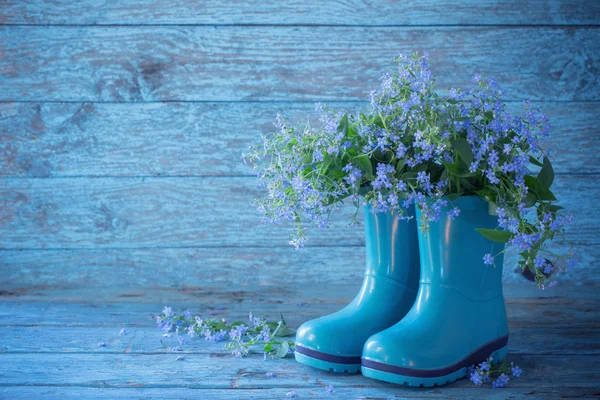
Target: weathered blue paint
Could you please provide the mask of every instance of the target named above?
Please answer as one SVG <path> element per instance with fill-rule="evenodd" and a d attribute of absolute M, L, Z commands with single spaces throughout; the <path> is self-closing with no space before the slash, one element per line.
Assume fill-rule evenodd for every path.
<path fill-rule="evenodd" d="M 440 10 L 440 0 L 405 0 L 401 2 L 392 2 L 385 0 L 372 0 L 367 2 L 358 0 L 339 0 L 324 2 L 317 0 L 288 0 L 284 2 L 273 0 L 262 0 L 259 8 L 256 3 L 248 1 L 228 2 L 217 0 L 207 0 L 200 2 L 189 0 L 170 1 L 167 8 L 162 0 L 136 0 L 134 6 L 132 1 L 102 2 L 95 0 L 81 0 L 76 3 L 67 1 L 27 0 L 6 0 L 3 5 L 5 11 L 0 22 L 10 24 L 63 24 L 92 25 L 115 24 L 135 25 L 170 24 L 181 25 L 195 24 L 222 25 L 241 24 L 311 25 L 358 25 L 362 26 L 393 25 L 467 25 L 476 24 L 499 25 L 566 25 L 597 24 L 600 19 L 600 6 L 594 2 L 584 2 L 577 0 L 510 0 L 506 1 L 494 0 L 454 0 L 451 6 Z"/>
<path fill-rule="evenodd" d="M 265 194 L 253 177 L 119 177 L 93 178 L 79 177 L 73 178 L 30 179 L 0 178 L 0 196 L 3 202 L 0 212 L 0 248 L 15 249 L 66 249 L 202 247 L 288 246 L 291 225 L 267 225 L 260 222 L 262 217 L 251 205 L 253 198 Z M 576 218 L 569 227 L 574 241 L 581 244 L 600 244 L 600 219 L 587 217 L 595 208 L 600 192 L 600 175 L 595 174 L 557 175 L 552 190 L 564 205 L 570 206 Z M 332 216 L 330 229 L 311 229 L 310 245 L 343 246 L 364 245 L 363 230 L 346 226 L 355 210 L 350 205 Z"/>
<path fill-rule="evenodd" d="M 144 301 L 130 299 L 98 302 L 89 298 L 62 303 L 25 300 L 4 296 L 0 306 L 0 358 L 3 363 L 0 393 L 10 398 L 24 394 L 44 394 L 48 398 L 62 390 L 87 397 L 121 393 L 128 398 L 139 394 L 139 384 L 156 395 L 166 397 L 186 388 L 199 390 L 197 395 L 208 396 L 216 390 L 220 397 L 232 396 L 244 398 L 292 390 L 308 395 L 312 391 L 318 398 L 327 384 L 334 385 L 338 395 L 345 394 L 349 397 L 390 396 L 415 397 L 443 396 L 474 397 L 486 395 L 490 389 L 475 388 L 464 379 L 438 392 L 424 391 L 415 392 L 356 376 L 341 376 L 312 370 L 289 359 L 263 361 L 261 353 L 241 361 L 227 354 L 220 345 L 197 339 L 184 347 L 184 361 L 175 361 L 177 354 L 167 350 L 178 343 L 175 337 L 167 338 L 154 326 L 151 316 L 165 304 L 161 299 L 181 296 L 184 291 L 154 293 L 149 291 Z M 600 376 L 598 308 L 594 307 L 593 288 L 585 288 L 577 292 L 563 286 L 554 293 L 535 293 L 521 285 L 508 285 L 505 289 L 512 333 L 510 340 L 511 352 L 509 357 L 526 371 L 523 378 L 513 380 L 503 395 L 525 393 L 535 390 L 541 399 L 551 393 L 564 396 L 597 390 L 597 381 Z M 276 317 L 279 312 L 290 317 L 295 327 L 300 320 L 313 318 L 353 296 L 355 288 L 329 285 L 328 289 L 309 287 L 290 287 L 285 294 L 275 287 L 263 287 L 239 296 L 240 287 L 222 286 L 207 293 L 189 297 L 185 301 L 167 302 L 179 311 L 188 308 L 205 316 L 213 305 L 225 308 L 217 311 L 217 316 L 233 320 L 246 318 L 248 309 L 252 309 L 258 315 Z M 264 372 L 275 372 L 278 376 L 274 379 L 267 379 Z M 308 304 L 298 307 L 295 301 L 308 299 Z M 527 311 L 522 314 L 511 315 L 510 309 Z M 57 289 L 51 298 L 59 298 L 64 293 Z M 123 326 L 129 332 L 124 337 L 118 334 Z M 99 341 L 107 342 L 107 347 L 97 347 Z M 36 385 L 34 392 L 28 391 L 28 385 Z M 557 321 L 562 321 L 559 327 L 549 327 Z M 547 315 L 539 309 L 553 311 Z M 578 311 L 578 316 L 568 315 Z"/>
<path fill-rule="evenodd" d="M 7 0 L 0 7 L 0 275 L 0 397 L 7 398 L 282 398 L 290 388 L 303 397 L 325 397 L 323 385 L 334 384 L 338 398 L 438 397 L 481 398 L 489 393 L 463 381 L 439 391 L 406 391 L 364 379 L 318 374 L 292 361 L 234 360 L 212 344 L 194 343 L 182 363 L 166 352 L 150 316 L 166 303 L 230 318 L 242 318 L 250 310 L 276 319 L 281 311 L 294 326 L 342 307 L 357 290 L 365 255 L 361 230 L 345 228 L 339 215 L 330 230 L 315 233 L 306 252 L 295 252 L 286 246 L 287 228 L 263 226 L 249 202 L 259 192 L 239 155 L 280 112 L 293 120 L 302 119 L 316 100 L 337 101 L 335 108 L 354 110 L 363 107 L 368 92 L 399 51 L 430 50 L 441 89 L 466 85 L 472 72 L 483 72 L 503 82 L 511 101 L 529 99 L 549 114 L 555 129 L 550 144 L 556 148 L 557 193 L 576 215 L 572 237 L 583 246 L 581 268 L 559 277 L 563 287 L 553 292 L 538 293 L 515 272 L 514 254 L 507 254 L 504 275 L 513 359 L 527 371 L 524 379 L 512 381 L 505 397 L 592 397 L 598 395 L 598 278 L 594 268 L 600 260 L 600 227 L 597 215 L 600 96 L 600 10 L 597 3 L 574 0 L 528 1 L 458 0 L 449 5 L 438 0 L 407 1 L 307 0 L 244 2 L 173 0 L 167 6 L 160 0 L 118 1 Z M 130 336 L 115 337 L 124 324 L 131 330 Z M 263 377 L 266 370 L 279 374 L 274 381 Z M 100 339 L 109 342 L 108 348 L 93 348 Z"/>
<path fill-rule="evenodd" d="M 281 113 L 289 122 L 302 121 L 310 115 L 313 123 L 317 123 L 313 102 L 267 102 L 187 103 L 176 102 L 162 103 L 0 103 L 0 151 L 4 156 L 0 158 L 0 176 L 7 177 L 144 176 L 250 176 L 252 170 L 238 160 L 251 144 L 257 144 L 257 133 L 272 131 L 276 113 Z M 549 116 L 552 123 L 552 133 L 545 144 L 560 151 L 554 153 L 553 165 L 559 173 L 600 173 L 600 165 L 595 145 L 600 138 L 600 125 L 595 122 L 600 112 L 600 102 L 534 102 L 531 107 L 538 107 Z M 367 102 L 334 102 L 327 105 L 334 109 L 354 111 L 368 108 Z M 522 112 L 523 108 L 520 102 L 508 103 L 509 112 Z M 244 121 L 244 130 L 232 129 L 232 121 Z"/>
<path fill-rule="evenodd" d="M 246 100 L 325 101 L 365 100 L 383 72 L 394 68 L 393 58 L 402 52 L 411 53 L 417 49 L 430 49 L 431 67 L 437 76 L 440 89 L 471 86 L 470 78 L 476 71 L 494 77 L 503 84 L 507 99 L 522 100 L 600 101 L 600 79 L 597 73 L 600 67 L 600 30 L 595 27 L 383 27 L 374 28 L 354 27 L 51 27 L 12 26 L 0 28 L 0 40 L 3 56 L 0 60 L 1 101 L 106 101 L 110 102 L 185 101 L 242 101 Z M 244 133 L 245 120 L 231 121 L 232 128 Z"/>

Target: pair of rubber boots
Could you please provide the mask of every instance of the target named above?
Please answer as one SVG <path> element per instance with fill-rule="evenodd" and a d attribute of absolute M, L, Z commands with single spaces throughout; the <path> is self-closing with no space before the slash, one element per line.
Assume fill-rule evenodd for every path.
<path fill-rule="evenodd" d="M 491 356 L 495 362 L 503 361 L 507 353 L 508 330 L 506 312 L 502 290 L 502 255 L 495 258 L 496 266 L 484 264 L 483 258 L 486 253 L 496 254 L 503 249 L 503 245 L 489 241 L 474 229 L 479 228 L 494 229 L 497 225 L 497 218 L 489 214 L 487 203 L 479 197 L 460 197 L 455 203 L 462 213 L 453 220 L 443 213 L 438 222 L 431 223 L 429 232 L 423 234 L 418 228 L 421 210 L 416 210 L 416 217 L 407 222 L 390 213 L 371 213 L 369 205 L 365 206 L 366 248 L 367 260 L 363 284 L 356 298 L 343 309 L 333 314 L 306 322 L 297 330 L 295 356 L 297 361 L 323 370 L 351 373 L 361 371 L 364 376 L 393 383 L 427 387 L 449 383 L 466 376 L 468 367 L 482 362 Z"/>

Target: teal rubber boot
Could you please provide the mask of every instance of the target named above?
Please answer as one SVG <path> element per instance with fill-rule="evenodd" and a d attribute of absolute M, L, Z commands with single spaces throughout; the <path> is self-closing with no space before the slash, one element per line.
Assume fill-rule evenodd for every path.
<path fill-rule="evenodd" d="M 371 335 L 396 323 L 407 313 L 413 304 L 418 290 L 419 278 L 419 260 L 417 230 L 415 217 L 408 221 L 399 219 L 390 213 L 372 213 L 368 204 L 364 209 L 366 237 L 366 269 L 362 286 L 354 300 L 341 310 L 333 314 L 306 322 L 297 331 L 295 347 L 295 357 L 298 362 L 317 368 L 330 371 L 352 373 L 360 371 L 362 350 L 365 342 Z"/>
<path fill-rule="evenodd" d="M 506 312 L 502 290 L 502 255 L 496 258 L 496 266 L 484 264 L 483 258 L 486 253 L 496 254 L 503 250 L 504 244 L 490 242 L 474 229 L 479 228 L 495 229 L 498 219 L 488 213 L 488 203 L 479 197 L 468 196 L 459 198 L 455 203 L 461 209 L 461 214 L 453 220 L 444 214 L 437 223 L 430 223 L 430 232 L 424 234 L 419 230 L 421 273 L 419 290 L 415 304 L 405 317 L 395 325 L 369 338 L 364 347 L 362 359 L 362 372 L 364 376 L 393 383 L 427 387 L 449 383 L 466 376 L 468 366 L 480 363 L 492 356 L 495 363 L 503 361 L 507 353 L 508 329 Z M 417 209 L 417 222 L 421 215 Z"/>

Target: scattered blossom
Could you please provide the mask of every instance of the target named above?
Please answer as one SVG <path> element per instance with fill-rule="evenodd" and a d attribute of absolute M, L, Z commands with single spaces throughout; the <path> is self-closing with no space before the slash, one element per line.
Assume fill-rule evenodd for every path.
<path fill-rule="evenodd" d="M 491 357 L 477 366 L 473 365 L 468 368 L 467 374 L 470 380 L 474 385 L 478 386 L 491 383 L 492 388 L 502 388 L 506 386 L 510 380 L 509 376 L 520 377 L 523 371 L 520 367 L 513 364 L 508 365 L 506 362 L 496 363 Z"/>
<path fill-rule="evenodd" d="M 224 347 L 237 357 L 244 357 L 250 354 L 251 350 L 256 347 L 262 347 L 263 356 L 271 355 L 283 357 L 292 352 L 294 348 L 294 341 L 284 338 L 294 333 L 287 325 L 283 319 L 277 322 L 271 322 L 248 313 L 249 326 L 240 321 L 229 323 L 224 319 L 201 318 L 188 311 L 178 315 L 169 307 L 165 307 L 162 314 L 155 317 L 158 328 L 168 332 L 161 336 L 166 337 L 171 337 L 170 332 L 175 332 L 180 346 L 169 347 L 171 352 L 181 352 L 188 340 L 178 332 L 187 332 L 188 338 L 201 337 L 212 342 L 220 342 L 228 338 L 231 340 Z"/>

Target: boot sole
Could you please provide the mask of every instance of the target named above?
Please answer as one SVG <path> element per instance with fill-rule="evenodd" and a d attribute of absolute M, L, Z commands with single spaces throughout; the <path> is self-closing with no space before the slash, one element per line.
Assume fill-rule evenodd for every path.
<path fill-rule="evenodd" d="M 505 360 L 508 348 L 507 343 L 508 339 L 508 335 L 483 346 L 461 361 L 451 366 L 435 370 L 420 370 L 400 367 L 363 358 L 361 370 L 363 376 L 387 382 L 416 387 L 426 387 L 441 386 L 450 383 L 467 376 L 468 367 L 472 365 L 476 365 L 484 361 L 489 357 L 493 357 L 493 364 L 501 363 Z"/>
<path fill-rule="evenodd" d="M 338 373 L 346 373 L 350 374 L 360 372 L 361 368 L 360 356 L 352 357 L 337 356 L 321 352 L 304 347 L 300 345 L 296 344 L 295 353 L 295 358 L 297 362 L 322 370 Z"/>

